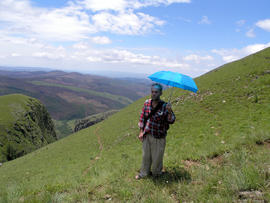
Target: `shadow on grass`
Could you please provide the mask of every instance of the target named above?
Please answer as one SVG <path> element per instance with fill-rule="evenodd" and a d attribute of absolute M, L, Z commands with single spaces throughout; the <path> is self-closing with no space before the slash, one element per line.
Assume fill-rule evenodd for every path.
<path fill-rule="evenodd" d="M 188 183 L 191 182 L 191 176 L 189 172 L 183 168 L 181 167 L 168 167 L 164 173 L 160 176 L 156 177 L 155 176 L 151 176 L 151 178 L 155 184 L 167 185 L 170 184 L 178 182 L 184 182 Z"/>

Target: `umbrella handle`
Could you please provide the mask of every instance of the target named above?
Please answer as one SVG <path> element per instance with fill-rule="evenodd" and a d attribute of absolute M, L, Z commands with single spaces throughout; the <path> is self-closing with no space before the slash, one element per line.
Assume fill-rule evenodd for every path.
<path fill-rule="evenodd" d="M 171 90 L 169 98 L 168 103 L 170 103 L 172 95 L 174 88 L 173 86 L 171 89 Z"/>

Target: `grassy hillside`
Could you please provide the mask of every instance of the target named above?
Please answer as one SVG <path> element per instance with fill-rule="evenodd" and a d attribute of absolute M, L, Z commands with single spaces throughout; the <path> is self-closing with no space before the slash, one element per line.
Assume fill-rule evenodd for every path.
<path fill-rule="evenodd" d="M 13 95 L 0 96 L 0 162 L 4 161 L 8 161 L 16 158 L 32 151 L 56 140 L 56 136 L 53 123 L 50 116 L 44 106 L 37 100 L 33 98 L 24 95 L 18 94 L 11 94 Z"/>
<path fill-rule="evenodd" d="M 173 97 L 173 108 L 177 118 L 176 122 L 169 130 L 164 160 L 165 170 L 164 177 L 157 179 L 149 178 L 135 182 L 134 177 L 141 165 L 141 143 L 137 140 L 138 130 L 137 126 L 139 114 L 145 98 L 139 100 L 113 115 L 103 122 L 78 132 L 18 159 L 4 164 L 0 168 L 0 195 L 2 201 L 41 202 L 82 202 L 111 200 L 115 202 L 123 201 L 138 202 L 194 202 L 270 201 L 270 127 L 269 123 L 270 113 L 270 48 L 243 59 L 223 66 L 196 79 L 197 85 L 200 91 L 197 95 L 176 88 Z M 163 97 L 166 101 L 169 92 L 165 91 Z"/>

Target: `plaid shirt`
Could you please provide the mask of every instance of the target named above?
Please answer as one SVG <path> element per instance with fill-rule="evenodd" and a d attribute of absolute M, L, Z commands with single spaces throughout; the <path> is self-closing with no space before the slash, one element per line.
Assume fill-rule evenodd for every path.
<path fill-rule="evenodd" d="M 155 138 L 161 138 L 166 137 L 167 133 L 167 131 L 169 128 L 169 124 L 173 124 L 175 120 L 175 116 L 173 112 L 172 113 L 171 119 L 169 121 L 168 114 L 169 114 L 166 108 L 166 103 L 150 118 L 145 122 L 145 121 L 145 120 L 150 113 L 153 108 L 152 105 L 152 101 L 153 100 L 149 99 L 145 101 L 140 117 L 139 122 L 138 124 L 140 129 L 144 129 L 143 130 L 144 135 L 148 133 L 152 134 Z M 145 123 L 145 127 L 144 124 L 144 122 Z"/>

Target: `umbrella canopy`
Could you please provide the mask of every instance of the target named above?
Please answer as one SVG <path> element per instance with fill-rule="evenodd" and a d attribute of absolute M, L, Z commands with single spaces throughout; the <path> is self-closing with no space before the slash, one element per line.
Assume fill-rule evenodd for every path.
<path fill-rule="evenodd" d="M 167 71 L 159 71 L 147 77 L 149 78 L 153 81 L 164 84 L 169 86 L 181 88 L 182 89 L 191 91 L 196 93 L 198 90 L 198 89 L 193 79 L 190 77 L 186 75 L 175 72 Z"/>

